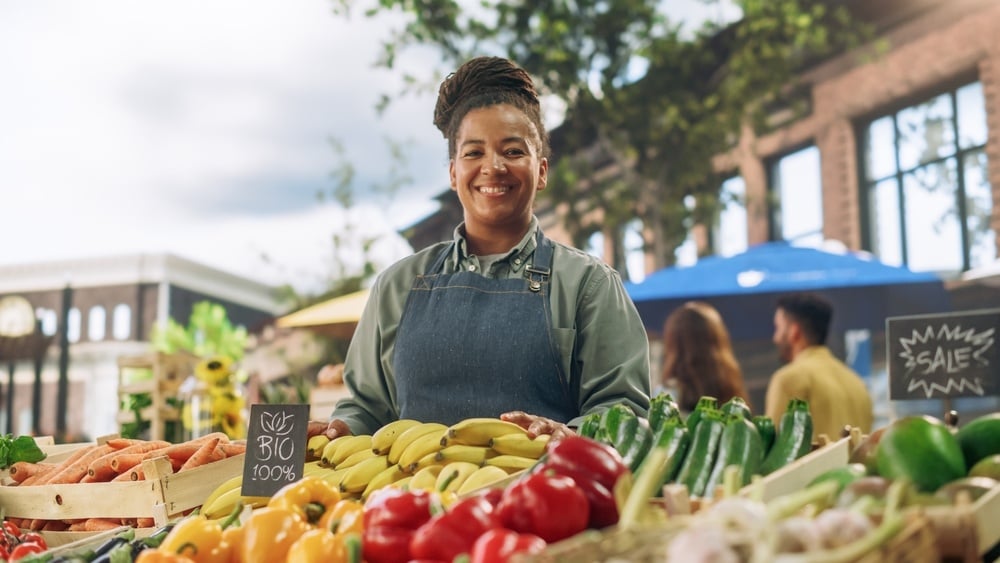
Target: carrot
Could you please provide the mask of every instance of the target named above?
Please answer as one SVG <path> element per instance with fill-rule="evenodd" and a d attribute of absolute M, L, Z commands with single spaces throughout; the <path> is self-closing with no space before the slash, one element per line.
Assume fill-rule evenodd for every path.
<path fill-rule="evenodd" d="M 120 527 L 121 525 L 120 521 L 115 519 L 94 517 L 75 521 L 69 526 L 69 531 L 81 531 L 90 532 L 103 531 Z"/>
<path fill-rule="evenodd" d="M 64 460 L 56 464 L 55 471 L 51 471 L 40 477 L 31 484 L 47 484 L 49 479 L 57 475 L 63 469 L 68 467 L 101 446 L 94 444 L 81 447 L 74 451 Z"/>
<path fill-rule="evenodd" d="M 153 440 L 147 441 L 141 440 L 137 440 L 131 445 L 125 446 L 124 448 L 114 450 L 92 461 L 88 467 L 87 476 L 82 479 L 81 482 L 104 482 L 109 481 L 119 472 L 113 464 L 114 460 L 119 456 L 137 454 L 141 455 L 159 449 L 169 446 L 169 442 L 158 440 Z"/>
<path fill-rule="evenodd" d="M 225 454 L 226 457 L 230 457 L 238 455 L 244 454 L 246 450 L 246 443 L 229 442 L 231 443 L 220 443 L 219 446 Z"/>
<path fill-rule="evenodd" d="M 17 461 L 9 467 L 9 475 L 15 482 L 23 484 L 26 479 L 33 476 L 43 474 L 54 469 L 57 465 L 49 463 L 34 463 L 23 461 Z"/>
<path fill-rule="evenodd" d="M 203 443 L 199 449 L 189 456 L 185 462 L 178 471 L 189 470 L 222 458 L 219 453 L 216 453 L 216 449 L 219 443 L 219 438 L 213 438 L 213 439 Z"/>
<path fill-rule="evenodd" d="M 44 484 L 59 484 L 78 483 L 86 475 L 89 464 L 94 460 L 109 452 L 113 451 L 111 447 L 106 445 L 101 445 L 89 450 L 86 454 L 78 458 L 73 463 L 65 464 L 60 464 L 64 468 L 57 470 L 56 474 L 46 479 Z"/>
<path fill-rule="evenodd" d="M 41 529 L 43 531 L 63 531 L 67 530 L 69 526 L 65 522 L 61 520 L 51 520 L 47 521 Z"/>
<path fill-rule="evenodd" d="M 110 438 L 105 443 L 114 449 L 119 450 L 135 445 L 148 442 L 148 440 L 124 438 Z"/>

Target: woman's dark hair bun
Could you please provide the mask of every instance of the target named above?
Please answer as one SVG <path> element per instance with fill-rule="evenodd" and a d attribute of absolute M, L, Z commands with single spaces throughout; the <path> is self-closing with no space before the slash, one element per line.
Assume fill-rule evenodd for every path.
<path fill-rule="evenodd" d="M 483 56 L 471 59 L 462 65 L 441 83 L 434 112 L 434 124 L 446 138 L 452 139 L 462 117 L 471 109 L 501 103 L 510 103 L 522 109 L 540 126 L 540 107 L 538 95 L 531 77 L 527 72 L 505 57 Z M 544 130 L 538 132 L 544 137 Z"/>

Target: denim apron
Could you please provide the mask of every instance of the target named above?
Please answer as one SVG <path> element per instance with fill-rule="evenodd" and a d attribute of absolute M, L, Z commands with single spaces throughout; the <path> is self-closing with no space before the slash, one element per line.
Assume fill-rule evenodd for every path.
<path fill-rule="evenodd" d="M 393 357 L 400 417 L 449 424 L 471 417 L 498 417 L 501 413 L 518 410 L 564 422 L 578 415 L 578 406 L 570 398 L 569 388 L 551 330 L 550 281 L 553 244 L 538 230 L 538 246 L 523 278 L 493 279 L 471 272 L 440 273 L 446 258 L 454 249 L 454 243 L 444 250 L 424 274 L 417 276 L 407 298 L 398 328 Z"/>

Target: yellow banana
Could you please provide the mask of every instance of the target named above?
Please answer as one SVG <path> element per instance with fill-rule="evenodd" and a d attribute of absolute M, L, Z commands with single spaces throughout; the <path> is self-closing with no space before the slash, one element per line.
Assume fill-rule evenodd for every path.
<path fill-rule="evenodd" d="M 343 435 L 329 441 L 324 447 L 320 459 L 321 463 L 329 466 L 331 464 L 329 460 L 333 457 L 338 447 L 343 444 L 343 442 L 352 437 L 351 435 Z"/>
<path fill-rule="evenodd" d="M 306 453 L 309 459 L 313 459 L 320 458 L 326 445 L 330 442 L 329 438 L 323 434 L 320 434 L 310 437 L 307 442 Z"/>
<path fill-rule="evenodd" d="M 313 460 L 315 461 L 306 462 L 303 467 L 303 476 L 321 473 L 328 471 L 329 468 L 325 467 L 321 465 L 321 460 Z"/>
<path fill-rule="evenodd" d="M 534 458 L 512 455 L 498 455 L 485 460 L 484 464 L 487 465 L 499 467 L 510 473 L 529 468 L 539 461 Z"/>
<path fill-rule="evenodd" d="M 359 450 L 350 455 L 335 466 L 336 469 L 349 468 L 366 459 L 377 456 L 370 447 L 369 449 L 365 449 Z"/>
<path fill-rule="evenodd" d="M 462 420 L 448 427 L 446 434 L 442 441 L 444 445 L 461 444 L 479 446 L 488 446 L 493 437 L 516 433 L 526 434 L 526 430 L 517 424 L 496 418 L 482 417 L 474 417 Z"/>
<path fill-rule="evenodd" d="M 551 435 L 543 434 L 538 436 L 533 439 L 529 438 L 526 434 L 512 433 L 510 434 L 496 436 L 491 439 L 489 447 L 499 454 L 510 455 L 515 455 L 523 457 L 539 458 L 544 453 Z"/>
<path fill-rule="evenodd" d="M 238 502 L 242 502 L 255 508 L 265 506 L 271 497 L 249 496 L 241 496 L 241 489 L 238 487 L 227 491 L 213 500 L 212 506 L 203 505 L 201 512 L 206 518 L 213 519 L 223 517 L 231 513 Z"/>
<path fill-rule="evenodd" d="M 362 499 L 367 499 L 369 494 L 376 490 L 389 486 L 404 478 L 410 476 L 401 470 L 397 464 L 392 464 L 382 471 L 372 477 L 360 495 Z"/>
<path fill-rule="evenodd" d="M 473 491 L 493 485 L 509 477 L 508 473 L 500 467 L 487 465 L 481 467 L 471 474 L 462 484 L 457 491 L 457 495 L 463 495 Z"/>
<path fill-rule="evenodd" d="M 409 483 L 410 490 L 421 490 L 434 491 L 437 478 L 443 468 L 443 465 L 432 465 L 423 468 L 414 473 Z"/>
<path fill-rule="evenodd" d="M 398 464 L 396 465 L 402 470 L 407 473 L 413 474 L 427 467 L 438 465 L 444 465 L 444 462 L 440 462 L 436 458 L 438 452 L 431 452 L 419 459 L 416 463 L 412 464 L 405 468 Z"/>
<path fill-rule="evenodd" d="M 372 448 L 375 454 L 380 455 L 384 455 L 388 454 L 394 441 L 404 432 L 409 429 L 422 424 L 421 422 L 413 419 L 399 419 L 383 426 L 372 434 Z"/>
<path fill-rule="evenodd" d="M 410 490 L 410 483 L 412 479 L 413 475 L 408 475 L 394 482 L 389 486 L 404 490 Z"/>
<path fill-rule="evenodd" d="M 481 466 L 468 462 L 457 461 L 446 464 L 439 474 L 435 483 L 435 490 L 441 492 L 454 492 L 458 490 L 467 478 L 475 472 Z"/>
<path fill-rule="evenodd" d="M 403 452 L 398 461 L 399 466 L 405 471 L 412 472 L 418 468 L 418 464 L 421 459 L 428 454 L 432 454 L 442 449 L 440 434 L 437 432 L 431 432 L 421 436 L 412 442 Z"/>
<path fill-rule="evenodd" d="M 331 457 L 327 460 L 330 465 L 337 467 L 351 455 L 363 450 L 371 450 L 371 435 L 365 434 L 352 436 L 340 443 Z"/>
<path fill-rule="evenodd" d="M 459 444 L 444 447 L 435 453 L 435 460 L 442 463 L 446 463 L 454 461 L 464 461 L 482 465 L 486 458 L 497 454 L 495 451 L 487 447 L 479 446 L 470 446 Z"/>
<path fill-rule="evenodd" d="M 319 476 L 325 481 L 333 487 L 338 489 L 343 478 L 349 470 L 353 469 L 353 466 L 348 468 L 338 469 L 328 469 L 328 472 Z"/>
<path fill-rule="evenodd" d="M 360 493 L 364 491 L 370 481 L 377 475 L 389 467 L 387 456 L 377 456 L 366 459 L 347 469 L 342 478 L 339 485 L 341 492 L 354 493 Z"/>
<path fill-rule="evenodd" d="M 402 454 L 414 441 L 428 433 L 435 433 L 440 437 L 448 427 L 445 424 L 431 422 L 429 423 L 423 423 L 406 430 L 397 436 L 392 444 L 388 453 L 388 459 L 390 463 L 398 463 Z"/>
<path fill-rule="evenodd" d="M 221 483 L 208 495 L 202 503 L 202 507 L 212 506 L 215 500 L 232 489 L 241 490 L 243 474 L 241 473 Z"/>

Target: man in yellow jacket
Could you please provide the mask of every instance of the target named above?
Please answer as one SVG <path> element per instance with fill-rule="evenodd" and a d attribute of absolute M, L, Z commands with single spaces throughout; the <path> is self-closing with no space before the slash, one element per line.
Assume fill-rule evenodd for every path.
<path fill-rule="evenodd" d="M 790 399 L 797 398 L 807 401 L 813 418 L 814 436 L 825 433 L 830 440 L 838 440 L 845 426 L 857 427 L 864 433 L 870 433 L 873 419 L 873 404 L 866 385 L 859 375 L 832 354 L 825 344 L 833 311 L 831 304 L 818 295 L 802 293 L 783 296 L 778 301 L 774 317 L 775 328 L 773 338 L 784 366 L 774 373 L 768 385 L 766 396 L 766 414 L 778 425 Z"/>

